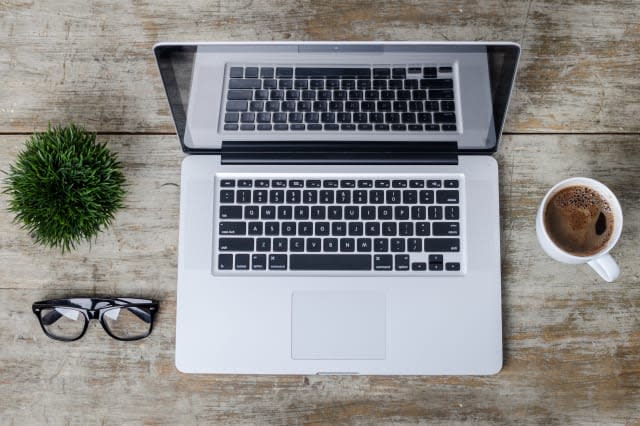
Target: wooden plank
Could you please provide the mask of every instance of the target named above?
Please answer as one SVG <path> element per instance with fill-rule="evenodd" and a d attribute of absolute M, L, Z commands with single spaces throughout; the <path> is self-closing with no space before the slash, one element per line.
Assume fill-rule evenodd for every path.
<path fill-rule="evenodd" d="M 0 197 L 0 325 L 0 417 L 3 423 L 165 423 L 393 423 L 439 422 L 556 423 L 636 423 L 640 421 L 640 331 L 637 313 L 640 303 L 638 252 L 640 238 L 639 182 L 640 154 L 637 136 L 509 136 L 504 140 L 498 155 L 501 177 L 503 277 L 504 370 L 496 376 L 482 377 L 191 376 L 178 373 L 174 367 L 176 255 L 178 214 L 179 163 L 183 156 L 174 136 L 103 136 L 123 161 L 130 186 L 126 209 L 118 215 L 114 229 L 100 236 L 94 245 L 66 255 L 33 246 L 28 237 L 13 224 L 6 210 L 6 196 Z M 583 175 L 606 182 L 619 197 L 625 214 L 624 233 L 613 253 L 623 270 L 620 282 L 604 284 L 587 266 L 562 265 L 548 258 L 537 245 L 533 223 L 539 200 L 551 185 L 562 178 Z M 44 337 L 29 307 L 38 299 L 77 294 L 110 294 L 150 296 L 162 300 L 157 325 L 151 337 L 137 343 L 120 343 L 107 337 L 97 324 L 79 343 L 62 344 Z M 5 170 L 22 144 L 22 136 L 0 137 L 0 170 Z"/>
<path fill-rule="evenodd" d="M 83 0 L 26 2 L 21 0 L 0 1 L 0 73 L 3 77 L 0 94 L 0 132 L 29 132 L 46 127 L 47 123 L 75 121 L 93 130 L 105 132 L 174 132 L 151 50 L 152 44 L 161 41 L 231 40 L 507 40 L 520 42 L 523 46 L 522 66 L 506 128 L 510 132 L 639 132 L 640 82 L 637 78 L 637 65 L 640 52 L 640 4 L 637 0 L 594 2 L 489 1 L 485 2 L 415 1 L 379 2 L 361 1 L 221 1 L 214 3 L 202 0 L 185 3 L 164 0 L 151 2 Z"/>

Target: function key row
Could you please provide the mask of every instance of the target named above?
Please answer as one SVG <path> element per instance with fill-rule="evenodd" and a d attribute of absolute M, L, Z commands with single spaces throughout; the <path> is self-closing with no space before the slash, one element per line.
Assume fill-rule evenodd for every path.
<path fill-rule="evenodd" d="M 421 76 L 424 78 L 437 78 L 438 74 L 451 74 L 453 70 L 451 66 L 430 66 L 422 67 L 418 66 L 385 68 L 387 67 L 366 68 L 350 67 L 295 67 L 297 68 L 289 67 L 230 67 L 230 78 L 296 78 L 300 79 L 323 78 L 342 78 L 369 79 L 373 78 L 378 79 L 404 79 L 408 76 Z"/>
<path fill-rule="evenodd" d="M 402 179 L 388 180 L 381 180 L 365 179 L 361 180 L 349 179 L 327 179 L 323 180 L 317 179 L 306 179 L 308 180 L 294 179 L 289 180 L 283 179 L 275 179 L 271 180 L 267 179 L 221 179 L 220 186 L 224 188 L 231 188 L 235 187 L 244 188 L 266 188 L 270 187 L 277 188 L 343 188 L 412 188 L 458 188 L 459 184 L 458 180 L 451 179 L 439 180 L 430 179 L 426 180 L 420 179 L 414 179 L 406 180 Z"/>

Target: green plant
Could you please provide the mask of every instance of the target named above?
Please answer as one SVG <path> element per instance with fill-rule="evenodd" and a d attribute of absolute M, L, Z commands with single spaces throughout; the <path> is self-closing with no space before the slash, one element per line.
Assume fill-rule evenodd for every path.
<path fill-rule="evenodd" d="M 15 213 L 15 221 L 30 233 L 36 242 L 52 248 L 60 248 L 63 253 L 75 248 L 83 241 L 90 242 L 101 230 L 109 227 L 114 218 L 114 213 L 123 206 L 125 178 L 115 153 L 111 152 L 105 143 L 96 143 L 96 135 L 72 124 L 66 127 L 49 127 L 46 131 L 32 135 L 27 141 L 24 150 L 18 153 L 15 165 L 11 165 L 5 181 L 6 188 L 2 191 L 10 196 L 9 211 Z"/>

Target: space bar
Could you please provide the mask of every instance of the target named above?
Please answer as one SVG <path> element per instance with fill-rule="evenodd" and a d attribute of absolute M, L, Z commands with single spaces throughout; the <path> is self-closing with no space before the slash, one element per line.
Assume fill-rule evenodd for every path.
<path fill-rule="evenodd" d="M 290 270 L 338 270 L 342 271 L 347 270 L 371 270 L 371 255 L 346 255 L 342 254 L 338 255 L 318 254 L 291 254 L 289 259 L 290 265 Z"/>

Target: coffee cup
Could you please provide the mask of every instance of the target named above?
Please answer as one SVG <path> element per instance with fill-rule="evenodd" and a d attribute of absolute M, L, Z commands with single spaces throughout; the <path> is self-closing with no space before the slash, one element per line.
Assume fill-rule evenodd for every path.
<path fill-rule="evenodd" d="M 576 177 L 561 181 L 551 188 L 544 197 L 538 210 L 536 220 L 536 230 L 538 241 L 545 252 L 555 260 L 570 264 L 588 263 L 606 282 L 612 282 L 618 278 L 620 271 L 619 267 L 609 252 L 616 244 L 621 234 L 623 219 L 622 210 L 618 200 L 609 188 L 595 179 Z"/>

